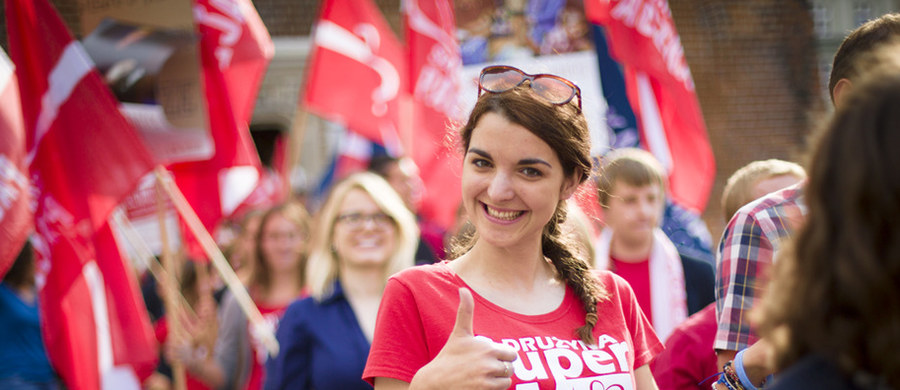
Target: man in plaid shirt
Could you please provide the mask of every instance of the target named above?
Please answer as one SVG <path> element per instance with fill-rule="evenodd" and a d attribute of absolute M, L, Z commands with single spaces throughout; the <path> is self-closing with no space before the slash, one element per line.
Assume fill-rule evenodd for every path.
<path fill-rule="evenodd" d="M 753 344 L 757 339 L 747 320 L 747 315 L 758 299 L 768 277 L 768 270 L 780 245 L 804 220 L 806 209 L 802 201 L 803 182 L 769 194 L 742 207 L 730 221 L 724 232 L 718 249 L 716 291 L 718 326 L 714 346 L 719 353 L 720 366 L 733 358 L 736 352 Z"/>
<path fill-rule="evenodd" d="M 734 358 L 738 351 L 745 349 L 758 340 L 749 323 L 747 315 L 757 302 L 769 276 L 768 270 L 780 245 L 804 220 L 806 211 L 802 199 L 804 182 L 769 194 L 743 207 L 734 215 L 723 233 L 717 255 L 716 296 L 718 327 L 714 344 L 720 367 Z M 887 14 L 863 24 L 846 37 L 835 55 L 829 82 L 829 87 L 833 104 L 838 107 L 852 88 L 852 80 L 857 79 L 860 73 L 877 65 L 865 59 L 875 48 L 900 36 L 900 13 Z M 753 358 L 748 352 L 744 368 L 764 369 L 762 348 L 753 348 Z"/>

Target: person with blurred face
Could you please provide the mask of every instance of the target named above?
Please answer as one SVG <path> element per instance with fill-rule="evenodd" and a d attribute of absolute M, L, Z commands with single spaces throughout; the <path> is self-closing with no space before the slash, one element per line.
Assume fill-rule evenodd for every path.
<path fill-rule="evenodd" d="M 401 198 L 408 209 L 417 216 L 420 234 L 415 256 L 417 264 L 431 264 L 445 258 L 444 243 L 446 230 L 433 222 L 421 217 L 418 213 L 425 191 L 424 185 L 419 174 L 419 168 L 410 157 L 395 157 L 387 155 L 380 155 L 374 157 L 370 160 L 368 170 L 384 178 Z"/>
<path fill-rule="evenodd" d="M 684 390 L 691 389 L 708 390 L 721 367 L 717 365 L 717 357 L 713 347 L 717 326 L 717 322 L 714 303 L 710 303 L 674 329 L 673 333 L 665 342 L 666 348 L 651 364 L 652 371 L 661 390 Z M 806 177 L 805 171 L 799 164 L 777 159 L 768 159 L 752 162 L 734 172 L 728 179 L 722 194 L 721 201 L 726 222 L 742 206 L 769 193 L 802 182 Z"/>
<path fill-rule="evenodd" d="M 385 180 L 372 173 L 357 173 L 348 177 L 335 186 L 319 213 L 306 274 L 311 296 L 292 303 L 281 321 L 277 336 L 282 352 L 267 364 L 266 389 L 371 389 L 371 385 L 361 379 L 374 331 L 377 312 L 388 276 L 414 264 L 413 257 L 418 230 L 414 217 L 400 197 Z"/>
<path fill-rule="evenodd" d="M 853 91 L 845 96 L 829 122 L 816 133 L 808 167 L 809 177 L 806 187 L 807 221 L 797 231 L 795 237 L 777 256 L 768 290 L 753 314 L 760 333 L 772 346 L 771 356 L 778 374 L 766 387 L 777 390 L 802 388 L 835 390 L 900 389 L 900 360 L 896 357 L 900 342 L 900 223 L 900 155 L 895 151 L 900 142 L 900 45 L 894 42 L 875 52 L 879 65 L 854 81 Z"/>
<path fill-rule="evenodd" d="M 749 319 L 749 314 L 763 294 L 775 257 L 783 242 L 791 238 L 794 231 L 805 223 L 807 210 L 804 199 L 805 183 L 800 183 L 771 193 L 739 209 L 726 226 L 718 246 L 716 265 L 716 296 L 718 327 L 714 347 L 717 352 L 719 366 L 723 368 L 727 365 L 746 373 L 746 384 L 760 386 L 774 369 L 769 363 L 767 348 L 751 348 L 760 339 Z M 852 94 L 855 84 L 880 63 L 878 58 L 870 56 L 881 46 L 900 38 L 900 14 L 892 13 L 870 20 L 849 33 L 835 53 L 829 81 L 830 96 L 836 110 L 840 110 L 847 96 Z"/>
<path fill-rule="evenodd" d="M 44 344 L 36 278 L 36 267 L 34 250 L 30 242 L 26 241 L 16 258 L 0 282 L 0 338 L 0 357 L 3 363 L 0 367 L 0 389 L 21 390 L 57 390 L 66 388 L 51 364 Z"/>
<path fill-rule="evenodd" d="M 663 168 L 649 152 L 633 148 L 624 148 L 610 152 L 604 159 L 603 167 L 598 182 L 598 198 L 602 207 L 606 226 L 601 233 L 596 246 L 596 267 L 616 272 L 631 284 L 643 311 L 662 340 L 666 339 L 676 326 L 714 300 L 712 267 L 704 261 L 680 254 L 672 243 L 659 227 L 665 204 L 665 178 Z"/>
<path fill-rule="evenodd" d="M 311 221 L 304 207 L 297 202 L 287 202 L 269 209 L 263 214 L 255 240 L 255 254 L 251 273 L 246 286 L 248 292 L 267 323 L 275 330 L 288 305 L 304 293 L 304 280 L 303 276 Z M 220 308 L 217 340 L 212 358 L 201 356 L 185 361 L 185 365 L 191 374 L 212 388 L 261 390 L 265 374 L 265 364 L 267 357 L 267 350 L 251 331 L 248 320 L 232 294 L 228 291 L 222 299 Z"/>

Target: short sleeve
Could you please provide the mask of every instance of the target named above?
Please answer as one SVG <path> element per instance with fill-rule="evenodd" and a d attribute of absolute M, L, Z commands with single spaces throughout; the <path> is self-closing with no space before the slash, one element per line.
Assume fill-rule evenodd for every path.
<path fill-rule="evenodd" d="M 417 371 L 430 361 L 426 346 L 425 332 L 417 302 L 411 289 L 400 280 L 395 277 L 388 281 L 378 313 L 373 341 L 365 370 L 362 378 L 373 385 L 375 377 L 387 377 L 410 382 Z"/>
<path fill-rule="evenodd" d="M 718 321 L 719 325 L 714 348 L 735 351 L 745 348 L 754 342 L 756 338 L 746 318 L 747 313 L 753 306 L 760 293 L 760 288 L 758 280 L 771 262 L 774 249 L 767 235 L 754 215 L 745 214 L 739 211 L 726 228 L 719 246 L 715 287 Z"/>

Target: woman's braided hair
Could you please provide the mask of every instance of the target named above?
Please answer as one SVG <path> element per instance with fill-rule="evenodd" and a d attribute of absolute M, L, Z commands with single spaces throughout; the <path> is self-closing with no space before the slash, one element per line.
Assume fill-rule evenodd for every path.
<path fill-rule="evenodd" d="M 564 173 L 568 177 L 579 172 L 581 184 L 591 175 L 590 139 L 586 119 L 574 103 L 555 105 L 534 97 L 529 87 L 521 86 L 509 91 L 497 94 L 487 93 L 479 98 L 467 122 L 459 132 L 464 153 L 468 148 L 472 133 L 480 118 L 485 114 L 491 112 L 504 116 L 508 120 L 525 128 L 547 143 L 555 152 L 561 163 Z M 575 334 L 587 344 L 594 344 L 593 329 L 598 319 L 597 304 L 608 297 L 606 289 L 591 272 L 589 262 L 581 251 L 576 250 L 578 244 L 574 236 L 560 227 L 567 217 L 566 201 L 561 199 L 553 215 L 544 228 L 542 236 L 542 254 L 550 260 L 558 275 L 578 296 L 586 313 L 585 324 L 575 330 Z M 455 241 L 450 255 L 455 258 L 470 250 L 476 239 L 476 233 Z"/>

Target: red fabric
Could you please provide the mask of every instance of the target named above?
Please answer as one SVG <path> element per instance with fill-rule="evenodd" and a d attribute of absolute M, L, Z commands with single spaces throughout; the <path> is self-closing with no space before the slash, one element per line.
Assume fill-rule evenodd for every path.
<path fill-rule="evenodd" d="M 251 356 L 253 357 L 250 363 L 250 371 L 245 390 L 261 390 L 265 379 L 265 363 L 268 355 L 265 347 L 260 341 L 253 337 L 251 332 L 250 336 L 251 344 Z M 284 314 L 288 305 L 278 306 L 273 307 L 269 306 L 264 306 L 256 304 L 265 321 L 274 325 L 272 329 L 277 329 L 277 326 Z"/>
<path fill-rule="evenodd" d="M 652 315 L 649 261 L 649 258 L 638 262 L 625 262 L 610 256 L 614 272 L 627 281 L 633 290 L 639 304 L 648 320 L 652 323 Z"/>
<path fill-rule="evenodd" d="M 715 163 L 689 69 L 684 57 L 683 49 L 666 1 L 652 0 L 586 0 L 585 4 L 586 14 L 590 21 L 606 27 L 612 57 L 623 65 L 629 100 L 640 122 L 643 144 L 668 168 L 670 193 L 674 202 L 700 215 L 705 208 L 715 176 Z M 657 113 L 661 127 L 646 118 L 655 117 Z M 640 87 L 640 80 L 647 80 L 646 89 Z"/>
<path fill-rule="evenodd" d="M 32 214 L 28 207 L 29 199 L 27 167 L 25 163 L 25 136 L 17 82 L 12 65 L 4 52 L 0 48 L 0 279 L 8 271 L 22 247 L 33 224 Z"/>
<path fill-rule="evenodd" d="M 676 390 L 688 389 L 707 390 L 716 379 L 711 376 L 718 373 L 717 358 L 713 348 L 713 344 L 717 328 L 717 322 L 714 302 L 689 318 L 675 329 L 666 342 L 666 349 L 656 357 L 652 363 L 651 368 L 660 390 Z"/>
<path fill-rule="evenodd" d="M 596 271 L 597 277 L 610 293 L 610 299 L 598 304 L 598 321 L 594 329 L 599 348 L 589 349 L 574 334 L 574 329 L 584 324 L 585 312 L 575 294 L 569 288 L 561 305 L 549 313 L 531 316 L 514 313 L 495 305 L 473 292 L 475 300 L 473 329 L 476 335 L 484 336 L 518 350 L 519 356 L 513 366 L 513 387 L 543 389 L 570 388 L 596 388 L 595 383 L 606 389 L 634 389 L 633 371 L 649 362 L 663 348 L 645 317 L 641 314 L 630 288 L 623 279 L 607 271 Z M 409 382 L 417 370 L 433 359 L 445 344 L 454 325 L 459 302 L 458 289 L 467 285 L 444 263 L 415 267 L 402 271 L 389 280 L 380 308 L 373 342 L 363 378 L 372 383 L 374 377 L 390 377 Z"/>
<path fill-rule="evenodd" d="M 44 339 L 50 361 L 70 389 L 135 388 L 156 366 L 157 350 L 148 315 L 138 292 L 133 272 L 124 263 L 107 220 L 111 211 L 137 184 L 139 179 L 153 167 L 153 161 L 133 127 L 118 111 L 116 101 L 78 42 L 74 41 L 57 13 L 46 0 L 6 0 L 6 6 L 10 53 L 17 67 L 32 182 L 35 189 L 35 241 Z"/>
<path fill-rule="evenodd" d="M 231 215 L 260 183 L 262 174 L 260 161 L 248 127 L 257 92 L 267 65 L 274 52 L 273 44 L 262 22 L 249 0 L 235 0 L 228 2 L 209 0 L 195 0 L 194 12 L 200 41 L 200 52 L 209 124 L 215 148 L 215 154 L 210 160 L 172 164 L 169 168 L 175 177 L 175 182 L 210 233 L 222 219 Z M 193 237 L 189 234 L 186 241 L 193 258 L 206 258 Z M 248 170 L 249 177 L 240 183 L 226 182 L 226 176 L 240 170 Z M 226 202 L 225 196 L 236 194 L 243 195 Z M 268 197 L 253 197 L 265 201 L 270 201 Z"/>
<path fill-rule="evenodd" d="M 409 66 L 409 93 L 412 97 L 412 122 L 403 137 L 412 152 L 413 159 L 420 169 L 425 191 L 418 214 L 422 217 L 435 222 L 447 229 L 454 224 L 457 210 L 461 200 L 460 180 L 452 180 L 460 176 L 461 162 L 459 153 L 446 143 L 451 119 L 460 119 L 457 104 L 457 96 L 460 88 L 458 76 L 462 61 L 455 35 L 456 29 L 452 2 L 448 0 L 403 0 L 403 7 Z"/>
<path fill-rule="evenodd" d="M 402 46 L 375 5 L 371 0 L 324 0 L 321 5 L 320 15 L 314 29 L 313 42 L 303 101 L 308 109 L 331 120 L 342 124 L 353 131 L 385 146 L 394 153 L 398 153 L 399 101 L 405 83 Z"/>

